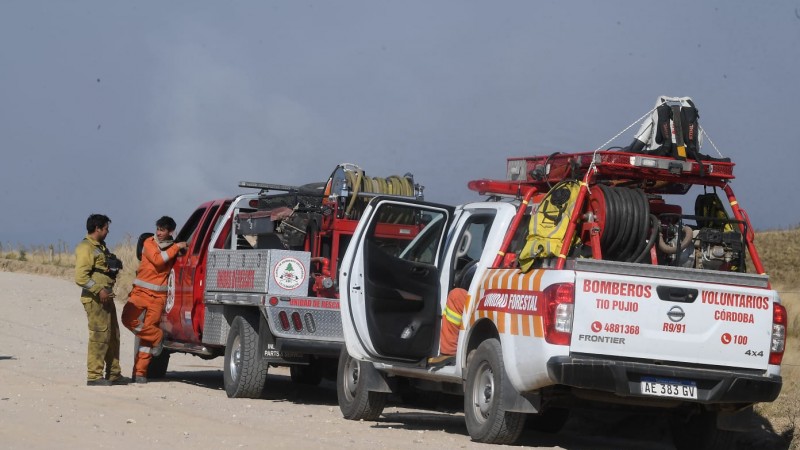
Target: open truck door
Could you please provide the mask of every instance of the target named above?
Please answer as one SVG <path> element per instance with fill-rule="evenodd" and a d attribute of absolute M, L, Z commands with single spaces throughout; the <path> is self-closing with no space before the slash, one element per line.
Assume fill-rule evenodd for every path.
<path fill-rule="evenodd" d="M 402 361 L 418 361 L 429 356 L 436 341 L 437 323 L 440 319 L 438 311 L 440 300 L 440 275 L 447 232 L 454 208 L 433 203 L 401 201 L 389 198 L 374 199 L 367 209 L 343 258 L 340 282 L 342 296 L 340 302 L 344 334 L 348 352 L 357 359 L 375 361 L 387 360 Z M 407 232 L 398 232 L 397 227 L 407 228 Z"/>
<path fill-rule="evenodd" d="M 197 330 L 202 319 L 194 316 L 199 304 L 203 302 L 202 294 L 204 289 L 205 257 L 211 235 L 218 216 L 227 208 L 231 200 L 221 199 L 202 204 L 190 217 L 177 234 L 176 241 L 188 243 L 187 251 L 177 257 L 170 275 L 168 297 L 165 307 L 166 317 L 161 326 L 167 331 L 166 338 L 169 342 L 175 340 L 194 345 L 201 345 L 201 337 Z"/>

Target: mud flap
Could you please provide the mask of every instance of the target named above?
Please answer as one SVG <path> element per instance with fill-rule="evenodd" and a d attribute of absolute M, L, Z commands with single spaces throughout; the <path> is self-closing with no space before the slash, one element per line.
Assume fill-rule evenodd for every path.
<path fill-rule="evenodd" d="M 264 359 L 270 363 L 280 363 L 307 364 L 310 362 L 309 357 L 299 352 L 289 352 L 279 351 L 277 346 L 276 339 L 272 332 L 269 324 L 266 318 L 266 314 L 263 310 L 259 315 L 258 342 L 258 352 Z"/>
<path fill-rule="evenodd" d="M 755 430 L 759 427 L 754 419 L 754 414 L 752 405 L 739 410 L 730 412 L 719 412 L 717 415 L 717 428 L 721 430 L 734 431 L 738 431 L 742 432 Z"/>
<path fill-rule="evenodd" d="M 275 349 L 275 340 L 265 316 L 265 312 L 260 308 L 260 312 L 259 316 L 258 349 L 259 354 L 271 362 L 274 360 L 281 360 L 277 357 L 278 353 Z"/>
<path fill-rule="evenodd" d="M 371 362 L 363 361 L 359 365 L 359 384 L 364 383 L 366 391 L 373 392 L 377 392 L 392 393 L 393 391 L 385 378 L 374 366 Z M 341 350 L 346 353 L 346 347 Z"/>
<path fill-rule="evenodd" d="M 502 409 L 509 412 L 532 413 L 538 413 L 541 409 L 541 394 L 537 391 L 523 396 L 513 385 L 505 372 L 502 379 L 503 386 Z"/>

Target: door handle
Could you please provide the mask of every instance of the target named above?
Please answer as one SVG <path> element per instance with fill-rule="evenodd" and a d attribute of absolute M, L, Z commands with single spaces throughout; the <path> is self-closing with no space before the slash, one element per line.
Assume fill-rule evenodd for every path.
<path fill-rule="evenodd" d="M 412 267 L 411 269 L 411 273 L 416 276 L 426 276 L 430 273 L 429 269 L 422 267 Z"/>
<path fill-rule="evenodd" d="M 686 303 L 692 303 L 698 298 L 698 290 L 696 289 L 671 286 L 657 286 L 656 291 L 659 298 L 664 301 L 668 301 Z"/>

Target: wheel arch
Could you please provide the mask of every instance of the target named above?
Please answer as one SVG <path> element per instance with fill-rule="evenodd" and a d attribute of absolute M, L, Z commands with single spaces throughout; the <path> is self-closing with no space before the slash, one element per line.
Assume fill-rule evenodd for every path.
<path fill-rule="evenodd" d="M 222 321 L 218 320 L 216 324 L 220 329 L 214 335 L 214 344 L 219 344 L 225 347 L 231 327 L 235 318 L 240 316 L 250 324 L 257 332 L 261 329 L 262 321 L 258 316 L 262 316 L 258 307 L 254 306 L 222 304 L 221 309 Z"/>
<path fill-rule="evenodd" d="M 487 319 L 481 319 L 472 325 L 468 337 L 465 342 L 464 360 L 462 362 L 464 370 L 462 373 L 466 374 L 467 359 L 471 352 L 475 350 L 482 342 L 488 339 L 496 339 L 500 341 L 500 335 L 494 323 Z"/>

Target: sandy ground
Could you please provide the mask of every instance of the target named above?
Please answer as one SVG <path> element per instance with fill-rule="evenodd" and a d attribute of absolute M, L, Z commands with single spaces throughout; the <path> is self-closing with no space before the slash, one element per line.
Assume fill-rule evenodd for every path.
<path fill-rule="evenodd" d="M 166 379 L 143 385 L 92 387 L 85 386 L 86 319 L 79 301 L 79 288 L 69 281 L 35 275 L 0 272 L 0 449 L 96 448 L 201 449 L 240 448 L 311 448 L 388 449 L 501 448 L 470 442 L 457 397 L 426 410 L 391 402 L 377 422 L 344 421 L 338 408 L 334 383 L 326 380 L 318 388 L 292 384 L 285 368 L 270 369 L 268 392 L 264 399 L 228 399 L 222 386 L 222 358 L 206 361 L 189 355 L 173 354 Z M 558 435 L 525 430 L 518 447 L 557 449 L 673 449 L 668 431 L 653 417 L 576 414 Z M 122 366 L 127 375 L 131 369 L 133 340 L 129 331 L 122 329 Z"/>

